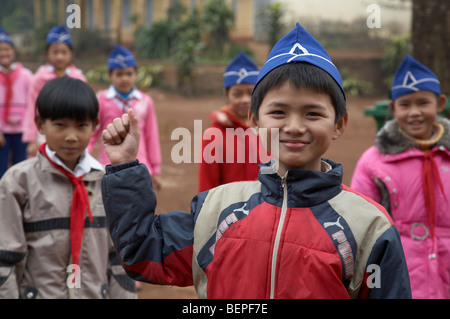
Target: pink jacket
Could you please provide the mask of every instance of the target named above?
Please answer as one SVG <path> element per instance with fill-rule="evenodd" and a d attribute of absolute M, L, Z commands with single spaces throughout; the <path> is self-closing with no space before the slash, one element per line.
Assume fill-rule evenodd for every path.
<path fill-rule="evenodd" d="M 356 166 L 351 183 L 352 188 L 372 198 L 383 205 L 390 213 L 400 233 L 410 276 L 412 293 L 413 298 L 450 298 L 450 121 L 446 119 L 438 119 L 444 127 L 444 135 L 430 153 L 435 162 L 442 186 L 440 187 L 436 176 L 433 176 L 435 202 L 434 227 L 429 226 L 432 220 L 427 211 L 424 193 L 423 175 L 423 164 L 425 160 L 425 153 L 415 148 L 413 142 L 404 137 L 398 130 L 398 125 L 396 120 L 389 121 L 376 136 L 375 145 L 367 150 L 361 157 Z"/>
<path fill-rule="evenodd" d="M 136 89 L 132 93 L 132 101 L 129 107 L 133 109 L 139 120 L 139 126 L 141 133 L 140 143 L 137 157 L 139 161 L 148 167 L 150 174 L 161 174 L 161 154 L 157 118 L 155 113 L 153 101 L 151 97 Z M 110 163 L 103 146 L 101 142 L 101 134 L 112 121 L 117 117 L 121 117 L 126 110 L 123 108 L 123 104 L 116 97 L 115 89 L 112 85 L 109 89 L 99 92 L 98 96 L 99 104 L 99 124 L 92 137 L 88 149 L 91 153 L 99 140 L 101 146 L 98 161 L 104 165 L 106 165 Z"/>
<path fill-rule="evenodd" d="M 4 104 L 6 93 L 6 88 L 4 84 L 5 76 L 1 71 L 0 73 L 0 132 L 4 133 L 13 134 L 23 133 L 23 120 L 27 106 L 28 100 L 28 95 L 31 88 L 32 73 L 29 69 L 25 68 L 19 63 L 15 63 L 10 75 L 12 80 L 12 99 L 10 102 L 9 121 L 5 124 L 4 117 L 5 108 Z"/>
<path fill-rule="evenodd" d="M 22 139 L 24 143 L 37 142 L 37 130 L 36 126 L 34 122 L 35 112 L 35 103 L 40 91 L 45 84 L 49 81 L 53 79 L 58 77 L 55 71 L 53 66 L 48 63 L 47 64 L 40 66 L 36 72 L 33 78 L 31 90 L 28 101 L 27 109 L 25 114 L 24 123 L 24 130 Z M 66 70 L 66 75 L 86 82 L 86 79 L 81 70 L 77 69 L 74 65 L 69 65 Z"/>

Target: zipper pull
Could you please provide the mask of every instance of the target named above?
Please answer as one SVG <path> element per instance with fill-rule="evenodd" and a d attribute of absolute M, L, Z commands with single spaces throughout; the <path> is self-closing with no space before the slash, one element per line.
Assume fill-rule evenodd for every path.
<path fill-rule="evenodd" d="M 286 184 L 287 184 L 286 177 L 287 174 L 281 177 L 281 182 L 282 188 L 285 188 Z"/>

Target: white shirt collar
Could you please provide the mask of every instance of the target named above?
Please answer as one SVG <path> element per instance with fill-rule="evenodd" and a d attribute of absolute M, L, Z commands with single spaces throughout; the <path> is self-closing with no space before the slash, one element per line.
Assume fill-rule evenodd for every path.
<path fill-rule="evenodd" d="M 106 97 L 109 99 L 112 99 L 119 95 L 117 93 L 113 85 L 111 85 L 108 89 L 106 93 Z M 129 97 L 133 97 L 139 100 L 142 98 L 142 94 L 135 88 L 133 88 L 133 90 L 130 95 Z"/>
<path fill-rule="evenodd" d="M 50 72 L 55 72 L 55 67 L 53 65 L 49 64 L 47 67 L 47 71 Z M 71 71 L 70 67 L 66 67 L 64 74 L 65 73 L 68 77 L 71 73 Z"/>
<path fill-rule="evenodd" d="M 76 177 L 78 177 L 90 172 L 90 171 L 94 169 L 103 171 L 104 167 L 94 158 L 89 154 L 87 150 L 84 151 L 80 158 L 78 163 L 73 171 L 66 166 L 56 155 L 56 153 L 50 149 L 48 145 L 46 145 L 46 152 L 48 157 L 55 163 L 59 165 L 72 174 Z"/>
<path fill-rule="evenodd" d="M 16 63 L 12 62 L 8 70 L 7 68 L 6 68 L 0 65 L 0 72 L 5 73 L 5 74 L 11 71 L 14 71 L 16 68 Z"/>

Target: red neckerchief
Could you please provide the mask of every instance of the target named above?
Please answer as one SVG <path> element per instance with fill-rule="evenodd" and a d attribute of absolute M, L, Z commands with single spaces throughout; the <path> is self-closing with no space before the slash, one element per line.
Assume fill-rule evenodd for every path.
<path fill-rule="evenodd" d="M 79 265 L 79 261 L 80 253 L 85 221 L 85 214 L 87 209 L 89 220 L 93 223 L 93 219 L 89 203 L 89 197 L 82 178 L 85 176 L 76 177 L 65 169 L 51 160 L 46 153 L 45 149 L 46 143 L 40 144 L 39 150 L 49 161 L 53 166 L 69 178 L 74 188 L 70 219 L 70 235 L 71 245 L 72 263 Z"/>
<path fill-rule="evenodd" d="M 15 70 L 11 70 L 7 73 L 0 72 L 0 81 L 5 87 L 5 96 L 4 105 L 5 109 L 3 117 L 4 119 L 4 123 L 7 124 L 9 120 L 9 116 L 11 104 L 11 102 L 13 95 L 13 91 L 12 86 L 19 72 L 18 71 L 19 66 L 17 66 Z"/>
<path fill-rule="evenodd" d="M 445 194 L 442 183 L 440 178 L 438 168 L 431 152 L 425 154 L 422 170 L 423 185 L 423 189 L 425 201 L 425 205 L 427 210 L 428 220 L 430 227 L 431 234 L 434 241 L 435 207 L 436 206 L 435 199 L 435 195 L 434 182 L 436 181 L 442 193 L 445 198 Z"/>

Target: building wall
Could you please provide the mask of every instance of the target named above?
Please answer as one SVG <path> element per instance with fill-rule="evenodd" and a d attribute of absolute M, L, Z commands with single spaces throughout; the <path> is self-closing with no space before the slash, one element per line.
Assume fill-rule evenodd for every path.
<path fill-rule="evenodd" d="M 65 23 L 68 15 L 66 11 L 68 5 L 73 3 L 79 5 L 81 10 L 81 22 L 82 28 L 98 29 L 115 41 L 125 42 L 132 42 L 134 29 L 134 20 L 138 26 L 148 26 L 165 18 L 167 10 L 173 1 L 178 1 L 188 8 L 195 6 L 201 11 L 207 0 L 33 0 L 35 3 L 35 19 L 37 27 L 44 22 L 55 20 L 61 24 Z M 237 39 L 252 39 L 255 34 L 255 4 L 262 1 L 267 3 L 267 0 L 227 0 L 228 5 L 234 10 L 235 16 L 235 26 L 231 33 L 231 37 Z"/>

